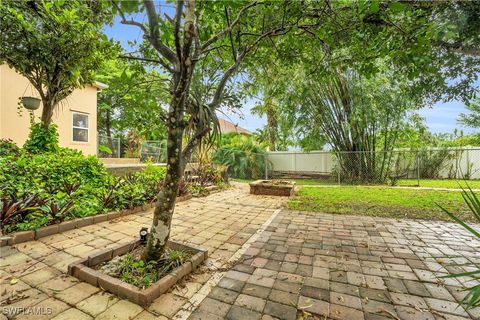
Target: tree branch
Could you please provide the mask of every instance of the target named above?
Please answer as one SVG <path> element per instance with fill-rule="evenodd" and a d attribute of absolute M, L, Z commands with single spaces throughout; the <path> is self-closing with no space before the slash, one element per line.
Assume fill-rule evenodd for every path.
<path fill-rule="evenodd" d="M 184 1 L 182 0 L 178 0 L 176 5 L 176 9 L 174 18 L 173 23 L 174 21 L 174 28 L 173 30 L 175 45 L 177 56 L 179 61 L 182 61 L 182 48 L 180 42 L 180 25 L 183 11 Z"/>
<path fill-rule="evenodd" d="M 461 41 L 459 41 L 452 43 L 447 42 L 443 41 L 440 41 L 435 43 L 435 45 L 441 47 L 445 49 L 454 51 L 463 54 L 473 56 L 480 56 L 480 48 L 470 47 L 464 46 Z"/>
<path fill-rule="evenodd" d="M 239 23 L 242 16 L 247 10 L 259 4 L 258 2 L 254 2 L 242 8 L 239 12 L 235 20 L 226 28 L 210 38 L 210 39 L 205 42 L 202 47 L 202 51 L 215 42 L 220 38 L 224 36 L 228 33 Z"/>
<path fill-rule="evenodd" d="M 189 141 L 185 147 L 182 153 L 183 153 L 183 162 L 182 166 L 186 164 L 186 163 L 190 157 L 193 151 L 199 144 L 202 139 L 211 129 L 210 127 L 206 127 L 201 130 L 196 130 L 196 132 L 192 138 Z"/>
<path fill-rule="evenodd" d="M 236 72 L 239 66 L 243 61 L 247 54 L 261 42 L 264 38 L 269 37 L 275 36 L 286 33 L 290 28 L 280 27 L 275 29 L 274 29 L 267 32 L 258 37 L 258 38 L 245 48 L 232 65 L 227 69 L 223 75 L 215 92 L 212 100 L 209 105 L 212 107 L 216 107 L 221 101 L 222 95 L 226 85 L 231 76 Z"/>
<path fill-rule="evenodd" d="M 119 58 L 124 59 L 128 59 L 142 61 L 146 62 L 157 63 L 163 66 L 168 72 L 173 73 L 173 71 L 169 65 L 164 61 L 162 59 L 158 59 L 160 60 L 146 58 L 133 56 L 129 55 L 120 55 Z"/>
<path fill-rule="evenodd" d="M 155 49 L 171 63 L 178 64 L 179 60 L 173 51 L 160 40 L 159 22 L 154 3 L 152 0 L 144 0 L 144 4 L 146 9 L 148 21 L 149 21 L 149 32 L 145 33 L 145 35 Z"/>
<path fill-rule="evenodd" d="M 127 25 L 131 25 L 139 27 L 145 34 L 148 33 L 146 27 L 141 23 L 132 19 L 128 20 L 118 4 L 114 1 L 112 1 L 110 2 L 114 5 L 118 12 L 122 20 L 121 19 L 121 23 Z"/>

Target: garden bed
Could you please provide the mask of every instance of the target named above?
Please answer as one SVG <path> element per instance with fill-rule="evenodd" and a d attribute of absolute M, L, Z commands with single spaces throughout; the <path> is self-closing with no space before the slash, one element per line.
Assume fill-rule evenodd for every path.
<path fill-rule="evenodd" d="M 116 295 L 121 298 L 129 300 L 144 307 L 148 306 L 151 302 L 167 291 L 181 279 L 197 268 L 201 263 L 207 259 L 208 251 L 205 249 L 172 241 L 169 241 L 167 247 L 171 250 L 184 252 L 189 254 L 189 258 L 180 265 L 171 270 L 156 281 L 143 286 L 137 286 L 121 280 L 122 276 L 112 276 L 113 272 L 111 270 L 122 264 L 122 260 L 137 255 L 141 252 L 143 245 L 138 241 L 132 241 L 115 248 L 96 252 L 85 259 L 80 260 L 68 266 L 68 274 L 97 287 Z M 157 268 L 160 270 L 163 265 Z"/>
<path fill-rule="evenodd" d="M 154 207 L 155 202 L 131 209 L 126 209 L 119 211 L 109 212 L 87 217 L 74 219 L 28 231 L 20 231 L 11 233 L 0 237 L 0 247 L 9 246 L 42 238 L 66 231 L 87 226 L 93 224 L 111 220 L 150 209 Z M 176 203 L 188 200 L 192 198 L 192 195 L 188 194 L 188 195 L 176 197 Z"/>
<path fill-rule="evenodd" d="M 290 181 L 276 180 L 258 180 L 249 184 L 250 186 L 250 194 L 261 195 L 286 196 L 290 196 L 294 195 L 294 190 L 295 182 Z"/>

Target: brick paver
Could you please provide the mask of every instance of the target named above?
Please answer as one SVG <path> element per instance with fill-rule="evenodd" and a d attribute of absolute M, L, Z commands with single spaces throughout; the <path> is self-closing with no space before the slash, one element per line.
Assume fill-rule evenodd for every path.
<path fill-rule="evenodd" d="M 480 263 L 480 243 L 457 225 L 450 223 L 336 215 L 282 210 L 262 235 L 244 254 L 243 261 L 234 268 L 237 272 L 228 272 L 209 296 L 207 304 L 219 299 L 232 307 L 226 315 L 230 318 L 258 318 L 261 313 L 263 319 L 304 319 L 309 318 L 351 320 L 388 319 L 416 320 L 443 319 L 480 319 L 479 308 L 467 312 L 457 304 L 466 293 L 460 294 L 468 282 L 471 286 L 479 282 L 457 279 L 438 278 L 450 272 L 464 272 L 468 269 L 461 265 L 467 263 Z M 242 292 L 235 300 L 226 298 L 216 290 L 229 287 L 234 292 Z M 198 319 L 203 306 L 203 301 L 198 310 L 192 314 L 191 319 Z M 203 319 L 208 319 L 208 314 L 203 314 Z M 247 314 L 249 310 L 256 312 Z"/>
<path fill-rule="evenodd" d="M 221 266 L 260 228 L 286 200 L 275 197 L 261 197 L 249 195 L 245 186 L 237 185 L 230 189 L 202 198 L 196 198 L 177 204 L 173 221 L 172 238 L 176 240 L 195 244 L 209 249 L 208 268 L 203 268 L 182 284 L 178 285 L 172 292 L 161 296 L 146 309 L 127 301 L 119 299 L 97 288 L 66 275 L 68 264 L 87 256 L 96 250 L 113 247 L 136 238 L 141 227 L 150 225 L 152 210 L 61 233 L 10 247 L 1 248 L 0 272 L 1 288 L 0 305 L 7 318 L 15 318 L 15 308 L 29 307 L 48 308 L 42 318 L 69 319 L 169 319 L 180 309 L 187 309 L 191 307 L 188 301 L 211 276 L 216 266 Z M 216 301 L 226 300 L 225 310 L 215 312 L 223 312 L 224 317 L 238 297 L 243 286 L 223 291 L 216 291 Z M 247 279 L 251 275 L 239 269 L 231 274 L 243 280 Z M 17 319 L 36 319 L 40 316 L 25 313 L 16 315 Z"/>
<path fill-rule="evenodd" d="M 12 248 L 2 247 L 0 273 L 2 292 L 0 299 L 2 307 L 27 307 L 50 308 L 51 314 L 42 318 L 69 319 L 176 319 L 177 312 L 184 310 L 193 311 L 188 319 L 296 319 L 301 318 L 340 319 L 457 319 L 480 319 L 480 309 L 466 311 L 457 305 L 465 294 L 462 288 L 478 283 L 464 279 L 438 278 L 449 273 L 467 271 L 466 263 L 480 264 L 480 243 L 458 226 L 452 223 L 335 215 L 282 210 L 250 246 L 236 264 L 228 264 L 225 274 L 194 311 L 190 300 L 215 272 L 243 246 L 286 200 L 285 198 L 255 196 L 249 195 L 245 186 L 238 186 L 204 198 L 193 199 L 177 205 L 172 232 L 173 239 L 208 247 L 210 257 L 205 267 L 168 293 L 155 300 L 147 309 L 115 297 L 65 274 L 68 264 L 88 255 L 91 251 L 111 247 L 136 238 L 140 227 L 150 225 L 151 211 L 141 213 L 24 243 Z M 37 316 L 19 314 L 15 319 L 37 319 Z M 6 312 L 9 318 L 14 318 L 14 314 Z"/>

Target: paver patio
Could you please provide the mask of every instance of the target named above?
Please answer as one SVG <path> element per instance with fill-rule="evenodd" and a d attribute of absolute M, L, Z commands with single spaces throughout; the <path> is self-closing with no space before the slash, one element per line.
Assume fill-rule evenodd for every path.
<path fill-rule="evenodd" d="M 178 286 L 173 292 L 166 294 L 154 301 L 147 310 L 127 301 L 119 299 L 88 284 L 79 282 L 76 278 L 66 275 L 68 264 L 88 256 L 92 251 L 116 246 L 120 243 L 127 242 L 138 237 L 138 232 L 142 226 L 150 226 L 152 210 L 145 212 L 123 217 L 114 221 L 105 222 L 20 244 L 16 246 L 1 248 L 1 261 L 0 268 L 1 290 L 0 297 L 2 312 L 10 318 L 16 307 L 37 307 L 27 311 L 32 312 L 42 307 L 46 308 L 43 317 L 25 313 L 17 315 L 14 319 L 90 319 L 94 317 L 101 319 L 164 319 L 172 316 L 179 310 L 190 306 L 188 301 L 212 275 L 212 271 L 198 272 L 187 280 L 184 286 Z M 245 186 L 238 186 L 231 189 L 202 198 L 196 198 L 177 204 L 173 222 L 172 237 L 177 240 L 196 244 L 209 249 L 209 269 L 221 266 L 247 241 L 285 200 L 277 197 L 258 197 L 249 195 Z"/>
<path fill-rule="evenodd" d="M 465 294 L 462 288 L 479 283 L 462 278 L 438 278 L 449 273 L 472 271 L 462 266 L 466 263 L 480 264 L 480 243 L 458 226 L 452 223 L 372 218 L 368 217 L 346 216 L 282 210 L 258 240 L 252 244 L 243 257 L 243 262 L 234 266 L 210 293 L 189 319 L 286 319 L 309 318 L 354 320 L 359 319 L 397 319 L 414 320 L 447 319 L 451 320 L 470 319 L 480 319 L 480 308 L 467 312 L 457 304 Z"/>
<path fill-rule="evenodd" d="M 458 291 L 464 286 L 474 284 L 463 279 L 438 279 L 437 276 L 464 270 L 461 265 L 467 262 L 480 263 L 480 244 L 455 224 L 421 221 L 403 221 L 311 213 L 282 210 L 250 246 L 248 242 L 286 200 L 285 198 L 249 195 L 246 186 L 237 185 L 233 188 L 204 198 L 194 199 L 178 204 L 173 223 L 172 237 L 176 240 L 193 243 L 209 249 L 208 267 L 193 275 L 181 286 L 155 300 L 149 308 L 145 309 L 127 301 L 119 299 L 97 288 L 66 275 L 68 264 L 90 254 L 92 250 L 114 246 L 137 237 L 140 227 L 149 225 L 151 211 L 124 217 L 114 222 L 104 222 L 18 245 L 1 249 L 1 264 L 0 268 L 2 312 L 11 318 L 15 307 L 28 307 L 45 308 L 49 315 L 18 314 L 14 319 L 163 319 L 184 317 L 195 308 L 192 303 L 201 288 L 207 288 L 208 295 L 192 313 L 189 319 L 293 319 L 300 317 L 326 316 L 335 319 L 480 319 L 480 310 L 474 310 L 467 313 L 456 304 L 465 292 Z M 227 268 L 214 271 L 233 256 L 246 242 L 249 247 L 238 264 L 227 264 Z M 226 271 L 225 276 L 210 289 L 207 281 Z"/>

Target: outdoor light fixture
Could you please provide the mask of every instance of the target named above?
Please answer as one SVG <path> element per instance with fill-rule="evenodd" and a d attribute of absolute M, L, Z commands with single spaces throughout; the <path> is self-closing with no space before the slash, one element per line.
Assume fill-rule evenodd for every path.
<path fill-rule="evenodd" d="M 146 243 L 147 239 L 148 232 L 148 228 L 146 227 L 142 227 L 140 230 L 139 234 L 140 236 L 140 241 L 142 244 Z"/>

